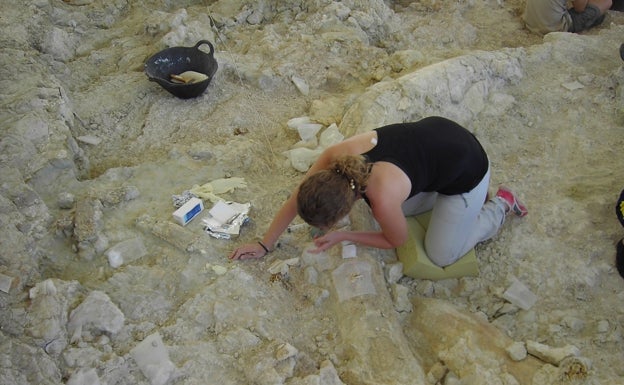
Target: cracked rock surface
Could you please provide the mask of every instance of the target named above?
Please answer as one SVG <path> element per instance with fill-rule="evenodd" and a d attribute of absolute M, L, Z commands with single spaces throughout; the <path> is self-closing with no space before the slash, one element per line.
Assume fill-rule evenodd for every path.
<path fill-rule="evenodd" d="M 618 54 L 624 32 L 624 14 L 610 10 L 603 25 L 582 34 L 554 33 L 539 37 L 524 29 L 520 17 L 524 4 L 522 0 L 416 1 L 347 0 L 283 1 L 52 0 L 4 1 L 0 23 L 0 299 L 0 384 L 444 384 L 620 384 L 623 376 L 624 281 L 614 268 L 615 244 L 624 234 L 614 215 L 614 204 L 624 186 L 622 126 L 624 122 L 624 63 Z M 256 240 L 303 174 L 301 170 L 323 145 L 384 124 L 418 119 L 432 115 L 451 117 L 475 133 L 491 157 L 492 194 L 500 183 L 515 189 L 530 209 L 527 218 L 510 218 L 495 238 L 476 247 L 480 276 L 433 281 L 402 277 L 395 252 L 356 247 L 355 258 L 344 258 L 339 246 L 317 256 L 306 252 L 311 241 L 309 229 L 297 218 L 275 251 L 260 260 L 229 262 L 226 255 L 239 243 Z M 205 92 L 193 99 L 178 99 L 144 75 L 144 63 L 152 54 L 172 46 L 192 47 L 201 39 L 214 43 L 218 69 Z M 218 239 L 205 233 L 200 216 L 183 227 L 172 218 L 174 196 L 223 178 L 241 178 L 237 186 L 217 194 L 224 200 L 251 204 L 249 219 L 236 239 Z M 287 123 L 303 116 L 322 127 L 315 138 L 305 141 Z M 507 300 L 506 291 L 519 281 L 536 299 L 527 309 Z M 357 205 L 345 225 L 358 229 L 376 227 L 366 207 Z"/>

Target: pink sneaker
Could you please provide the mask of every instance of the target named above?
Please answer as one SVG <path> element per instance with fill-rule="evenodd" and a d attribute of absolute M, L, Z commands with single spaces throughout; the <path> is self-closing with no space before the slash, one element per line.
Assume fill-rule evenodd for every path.
<path fill-rule="evenodd" d="M 495 196 L 502 201 L 508 206 L 506 212 L 512 211 L 516 216 L 523 217 L 527 215 L 528 211 L 525 205 L 520 202 L 512 191 L 504 186 L 500 186 Z"/>

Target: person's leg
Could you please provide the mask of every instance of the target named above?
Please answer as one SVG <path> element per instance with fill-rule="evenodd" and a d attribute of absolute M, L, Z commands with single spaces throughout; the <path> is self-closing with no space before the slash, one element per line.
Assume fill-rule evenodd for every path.
<path fill-rule="evenodd" d="M 420 214 L 432 210 L 437 197 L 439 193 L 433 192 L 422 192 L 417 194 L 405 201 L 402 205 L 402 209 L 404 216 L 412 216 Z"/>
<path fill-rule="evenodd" d="M 601 15 L 604 15 L 608 9 L 609 10 L 612 6 L 614 1 L 610 0 L 588 0 L 588 4 L 596 6 L 600 11 Z"/>
<path fill-rule="evenodd" d="M 489 169 L 481 182 L 472 190 L 466 193 L 452 196 L 439 194 L 433 208 L 432 215 L 425 238 L 425 248 L 430 260 L 437 265 L 442 267 L 452 264 L 478 243 L 494 235 L 502 224 L 505 216 L 505 208 L 502 203 L 498 204 L 492 201 L 483 204 L 488 191 L 490 176 Z"/>

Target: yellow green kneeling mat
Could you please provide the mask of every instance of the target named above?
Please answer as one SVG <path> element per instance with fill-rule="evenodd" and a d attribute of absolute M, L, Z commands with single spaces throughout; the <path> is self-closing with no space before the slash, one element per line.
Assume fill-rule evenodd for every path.
<path fill-rule="evenodd" d="M 419 215 L 406 218 L 408 227 L 408 240 L 401 246 L 396 249 L 398 257 L 403 265 L 403 274 L 412 278 L 421 279 L 437 280 L 467 276 L 478 276 L 479 273 L 478 264 L 474 248 L 467 253 L 454 263 L 443 268 L 436 265 L 430 261 L 425 251 L 424 244 L 425 233 L 428 226 L 431 215 L 431 211 Z"/>

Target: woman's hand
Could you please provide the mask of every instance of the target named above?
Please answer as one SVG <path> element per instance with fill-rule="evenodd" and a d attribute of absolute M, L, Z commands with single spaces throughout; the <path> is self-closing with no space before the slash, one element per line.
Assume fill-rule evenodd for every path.
<path fill-rule="evenodd" d="M 267 254 L 266 250 L 258 243 L 253 243 L 247 244 L 241 246 L 236 249 L 230 254 L 228 258 L 234 260 L 242 260 L 260 258 Z"/>
<path fill-rule="evenodd" d="M 319 253 L 328 249 L 337 243 L 341 242 L 343 239 L 343 232 L 337 231 L 333 231 L 314 238 L 314 243 L 317 248 L 309 251 L 315 253 Z"/>

